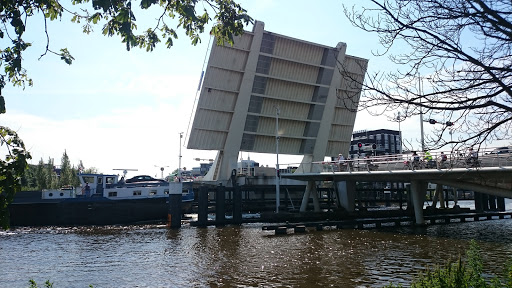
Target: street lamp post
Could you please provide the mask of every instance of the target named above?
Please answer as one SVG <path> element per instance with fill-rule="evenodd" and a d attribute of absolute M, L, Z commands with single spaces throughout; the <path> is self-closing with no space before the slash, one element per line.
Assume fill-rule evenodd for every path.
<path fill-rule="evenodd" d="M 164 179 L 163 173 L 165 168 L 170 166 L 162 166 L 154 165 L 154 167 L 160 167 L 161 173 L 161 179 Z"/>
<path fill-rule="evenodd" d="M 183 132 L 180 132 L 179 135 L 180 135 L 180 139 L 179 154 L 179 160 L 178 177 L 178 181 L 181 182 L 181 158 L 182 160 L 181 150 L 183 134 Z"/>
<path fill-rule="evenodd" d="M 400 111 L 398 111 L 397 118 L 397 119 L 399 126 L 399 139 L 400 143 L 399 152 L 401 155 L 402 151 L 402 143 L 401 126 L 400 127 L 401 119 L 401 115 Z"/>
<path fill-rule="evenodd" d="M 453 128 L 450 128 L 449 131 L 450 136 L 451 148 L 453 154 L 454 143 L 453 142 L 453 135 L 452 137 L 453 133 Z"/>
<path fill-rule="evenodd" d="M 276 112 L 276 213 L 279 213 L 280 199 L 280 181 L 279 162 L 279 123 L 278 125 L 280 111 L 279 107 L 275 106 Z"/>
<path fill-rule="evenodd" d="M 421 141 L 421 151 L 425 152 L 424 138 L 423 119 L 423 114 L 421 104 L 421 98 L 423 95 L 423 81 L 420 75 L 419 87 L 420 99 L 420 108 L 419 106 L 420 112 L 420 123 Z"/>

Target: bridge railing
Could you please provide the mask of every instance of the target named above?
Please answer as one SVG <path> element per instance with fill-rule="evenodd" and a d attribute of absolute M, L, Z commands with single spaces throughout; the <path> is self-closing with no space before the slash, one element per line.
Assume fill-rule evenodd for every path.
<path fill-rule="evenodd" d="M 512 166 L 512 153 L 507 153 L 499 154 L 491 152 L 496 150 L 489 149 L 485 150 L 481 149 L 477 155 L 472 155 L 468 152 L 454 151 L 438 151 L 429 153 L 406 154 L 395 154 L 374 156 L 358 157 L 337 161 L 322 161 L 307 163 L 300 165 L 295 171 L 296 173 L 319 172 L 346 172 L 369 171 L 415 170 L 424 169 L 440 169 L 463 168 L 496 167 Z"/>

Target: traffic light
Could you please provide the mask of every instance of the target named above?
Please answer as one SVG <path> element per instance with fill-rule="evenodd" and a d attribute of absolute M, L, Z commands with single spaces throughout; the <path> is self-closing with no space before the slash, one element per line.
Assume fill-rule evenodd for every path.
<path fill-rule="evenodd" d="M 377 146 L 375 143 L 373 144 L 372 145 L 372 149 L 375 150 L 376 150 Z"/>
<path fill-rule="evenodd" d="M 452 126 L 455 124 L 453 122 L 449 121 L 448 121 L 444 124 L 447 126 Z"/>
<path fill-rule="evenodd" d="M 437 122 L 437 121 L 433 119 L 429 119 L 428 123 L 429 122 L 431 124 L 436 124 Z"/>
<path fill-rule="evenodd" d="M 358 142 L 357 145 L 359 149 L 362 148 L 362 143 L 360 142 Z"/>

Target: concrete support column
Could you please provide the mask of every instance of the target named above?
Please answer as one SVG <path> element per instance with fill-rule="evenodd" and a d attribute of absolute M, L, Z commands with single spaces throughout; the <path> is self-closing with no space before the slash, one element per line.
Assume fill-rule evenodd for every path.
<path fill-rule="evenodd" d="M 440 188 L 439 193 L 439 198 L 440 208 L 444 209 L 447 208 L 448 208 L 445 202 L 445 196 L 444 192 L 443 185 L 437 184 L 442 187 Z"/>
<path fill-rule="evenodd" d="M 306 211 L 308 202 L 310 197 L 314 198 L 313 199 L 314 209 L 315 213 L 320 211 L 320 207 L 318 199 L 317 190 L 315 181 L 308 181 L 304 195 L 302 201 L 300 209 L 300 212 L 304 212 Z"/>
<path fill-rule="evenodd" d="M 454 202 L 454 209 L 457 204 L 458 206 L 458 200 L 457 189 L 454 187 L 452 187 L 453 196 Z"/>
<path fill-rule="evenodd" d="M 504 212 L 506 207 L 505 206 L 505 198 L 501 197 L 497 197 L 497 207 L 498 211 Z"/>
<path fill-rule="evenodd" d="M 423 211 L 423 207 L 425 199 L 427 184 L 426 186 L 427 183 L 422 181 L 416 180 L 412 180 L 411 183 L 412 202 L 413 202 L 415 216 L 416 224 L 418 225 L 422 225 L 426 222 L 424 222 Z"/>
<path fill-rule="evenodd" d="M 434 208 L 438 207 L 437 206 L 438 199 L 440 202 L 440 206 L 443 207 L 444 207 L 443 199 L 442 195 L 443 191 L 443 185 L 437 184 L 436 185 L 434 196 L 432 200 L 432 207 Z"/>
<path fill-rule="evenodd" d="M 475 209 L 477 212 L 481 212 L 484 211 L 483 200 L 482 193 L 474 192 L 474 197 Z"/>
<path fill-rule="evenodd" d="M 338 194 L 339 202 L 340 200 L 340 205 L 349 212 L 353 212 L 355 209 L 355 202 L 356 186 L 355 181 L 339 181 L 341 182 L 336 182 Z"/>
<path fill-rule="evenodd" d="M 496 200 L 496 196 L 492 195 L 488 195 L 489 210 L 494 211 L 497 209 Z"/>

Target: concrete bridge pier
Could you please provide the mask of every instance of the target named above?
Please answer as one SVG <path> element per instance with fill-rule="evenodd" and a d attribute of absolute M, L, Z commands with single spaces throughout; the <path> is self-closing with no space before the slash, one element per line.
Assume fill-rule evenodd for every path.
<path fill-rule="evenodd" d="M 316 181 L 312 180 L 308 180 L 303 198 L 299 212 L 303 212 L 307 211 L 307 207 L 309 200 L 310 197 L 314 198 L 313 199 L 314 211 L 319 213 L 320 209 L 320 208 L 317 191 Z"/>
<path fill-rule="evenodd" d="M 340 182 L 336 182 L 336 186 L 338 193 L 338 198 L 341 206 L 349 212 L 353 212 L 355 210 L 355 206 L 356 182 L 354 181 L 338 181 Z"/>
<path fill-rule="evenodd" d="M 412 180 L 411 183 L 411 191 L 415 217 L 415 221 L 417 225 L 425 225 L 423 211 L 423 207 L 425 199 L 427 187 L 427 182 L 416 180 Z"/>

